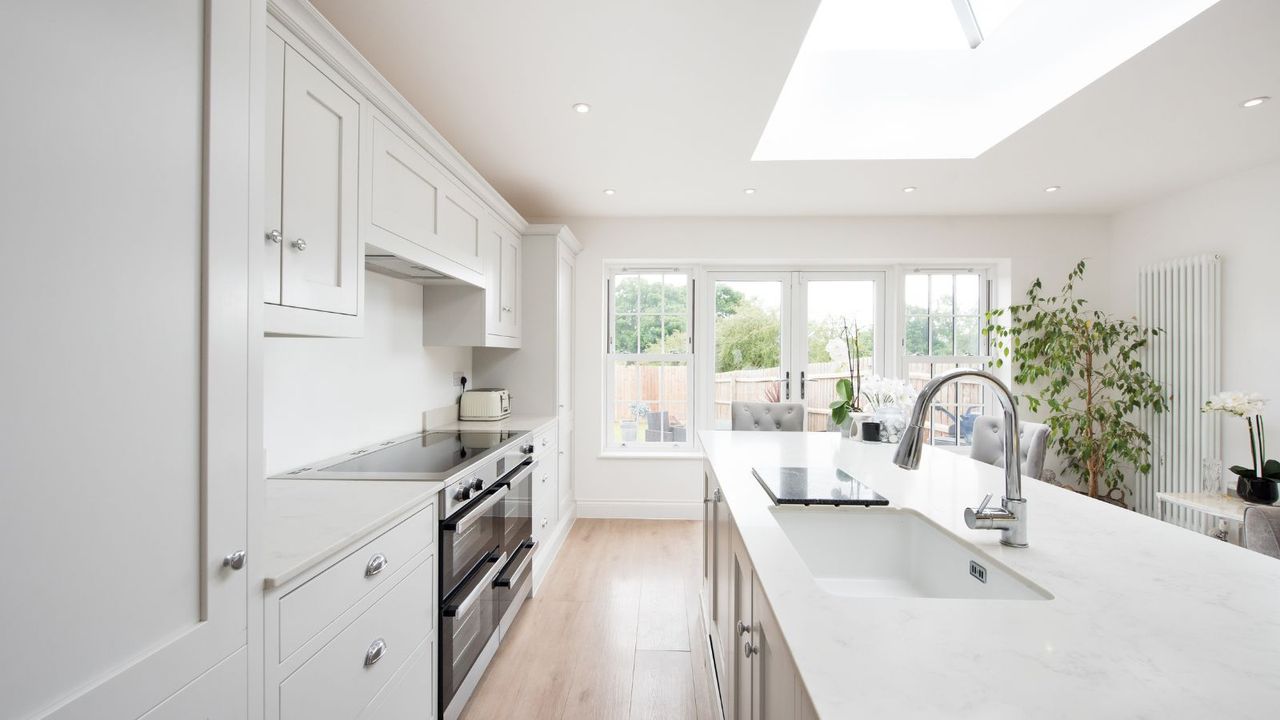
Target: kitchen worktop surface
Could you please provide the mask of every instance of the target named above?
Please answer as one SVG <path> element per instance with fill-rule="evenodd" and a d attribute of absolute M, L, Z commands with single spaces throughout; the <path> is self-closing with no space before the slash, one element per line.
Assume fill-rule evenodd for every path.
<path fill-rule="evenodd" d="M 999 532 L 966 528 L 962 513 L 988 493 L 1003 495 L 1004 471 L 946 451 L 927 448 L 919 471 L 905 471 L 892 464 L 893 445 L 866 444 L 831 433 L 703 432 L 701 441 L 810 698 L 822 718 L 1187 718 L 1268 716 L 1280 706 L 1280 561 L 1035 480 L 1025 478 L 1030 548 L 1016 549 L 999 545 Z M 753 465 L 836 466 L 851 474 L 897 507 L 916 511 L 1051 593 L 1053 599 L 1036 601 L 923 598 L 855 598 L 830 595 L 818 586 L 770 510 L 772 502 L 751 473 Z M 857 513 L 867 509 L 813 507 L 790 512 Z M 859 552 L 832 536 L 831 552 Z"/>
<path fill-rule="evenodd" d="M 402 520 L 434 501 L 439 491 L 450 481 L 409 481 L 333 480 L 270 478 L 266 481 L 266 499 L 263 542 L 265 553 L 264 584 L 269 588 L 280 586 L 330 558 L 356 546 L 367 537 Z M 542 431 L 556 419 L 549 416 L 514 416 L 498 422 L 445 422 L 432 425 L 431 431 L 468 430 L 495 430 Z"/>

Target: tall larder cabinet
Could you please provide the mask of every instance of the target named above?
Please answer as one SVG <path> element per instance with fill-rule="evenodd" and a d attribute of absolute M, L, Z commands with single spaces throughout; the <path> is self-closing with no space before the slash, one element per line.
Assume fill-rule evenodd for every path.
<path fill-rule="evenodd" d="M 521 349 L 476 348 L 473 364 L 476 386 L 498 386 L 510 389 L 514 415 L 554 416 L 557 422 L 553 452 L 540 459 L 539 479 L 534 488 L 534 538 L 549 551 L 534 555 L 535 590 L 546 568 L 539 561 L 539 556 L 550 558 L 577 514 L 572 463 L 574 438 L 573 387 L 575 262 L 582 247 L 566 225 L 530 225 L 520 241 Z"/>

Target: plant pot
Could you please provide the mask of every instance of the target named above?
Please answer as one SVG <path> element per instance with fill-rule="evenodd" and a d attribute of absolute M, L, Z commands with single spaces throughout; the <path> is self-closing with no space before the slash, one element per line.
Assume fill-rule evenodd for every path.
<path fill-rule="evenodd" d="M 1237 483 L 1237 492 L 1241 499 L 1249 502 L 1266 505 L 1274 504 L 1280 497 L 1280 483 L 1270 478 L 1263 478 L 1239 476 Z"/>
<path fill-rule="evenodd" d="M 867 413 L 851 413 L 845 421 L 840 427 L 841 435 L 846 438 L 858 438 L 860 435 L 859 431 L 862 422 L 870 419 L 871 415 Z"/>
<path fill-rule="evenodd" d="M 637 440 L 638 423 L 633 421 L 623 421 L 621 424 L 621 431 L 622 441 L 627 442 L 633 442 Z"/>

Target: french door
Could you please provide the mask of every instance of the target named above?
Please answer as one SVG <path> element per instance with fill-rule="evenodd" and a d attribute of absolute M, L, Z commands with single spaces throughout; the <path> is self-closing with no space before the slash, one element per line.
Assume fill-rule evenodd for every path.
<path fill-rule="evenodd" d="M 835 383 L 859 367 L 864 378 L 885 368 L 885 271 L 714 271 L 708 273 L 709 297 L 704 299 L 706 326 L 704 374 L 708 375 L 705 426 L 723 430 L 731 428 L 730 409 L 733 401 L 768 402 L 800 402 L 806 407 L 805 429 L 813 431 L 831 430 L 829 405 L 836 396 Z"/>

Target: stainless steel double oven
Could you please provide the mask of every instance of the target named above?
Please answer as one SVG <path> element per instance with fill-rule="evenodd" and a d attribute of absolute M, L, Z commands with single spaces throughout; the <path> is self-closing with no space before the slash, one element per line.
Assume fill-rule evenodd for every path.
<path fill-rule="evenodd" d="M 439 542 L 440 572 L 440 706 L 444 720 L 457 718 L 530 589 L 532 551 L 532 476 L 535 465 L 531 446 L 525 445 L 501 452 L 495 461 L 482 464 L 445 489 Z"/>

